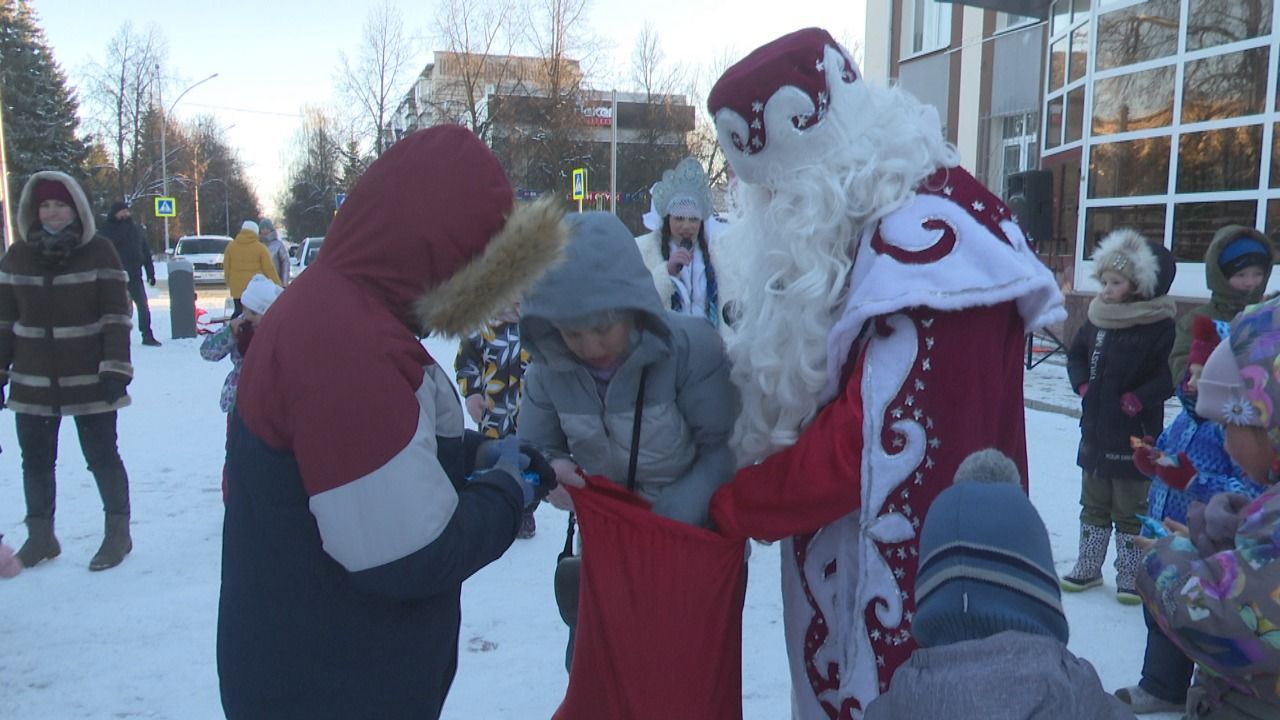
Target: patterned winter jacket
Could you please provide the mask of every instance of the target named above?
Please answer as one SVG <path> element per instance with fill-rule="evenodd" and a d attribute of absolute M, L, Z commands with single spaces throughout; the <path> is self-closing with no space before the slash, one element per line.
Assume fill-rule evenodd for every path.
<path fill-rule="evenodd" d="M 1231 683 L 1242 692 L 1275 704 L 1280 718 L 1280 560 L 1280 487 L 1273 487 L 1255 499 L 1238 514 L 1241 521 L 1230 548 L 1203 558 L 1192 540 L 1179 535 L 1161 539 L 1145 557 L 1145 572 L 1138 574 L 1138 589 L 1151 613 L 1168 636 L 1204 670 Z"/>
<path fill-rule="evenodd" d="M 25 186 L 18 206 L 17 220 L 21 235 L 0 261 L 0 385 L 10 384 L 7 406 L 15 412 L 46 416 L 71 416 L 111 412 L 131 404 L 128 394 L 107 403 L 100 381 L 107 377 L 127 384 L 133 378 L 129 343 L 132 315 L 127 292 L 127 276 L 109 239 L 96 234 L 92 211 L 82 190 L 72 178 L 60 172 L 46 171 L 34 174 Z M 82 228 L 79 242 L 61 268 L 49 268 L 41 259 L 36 242 L 41 231 L 32 194 L 36 182 L 48 179 L 62 183 L 70 193 Z"/>
<path fill-rule="evenodd" d="M 240 349 L 238 340 L 232 332 L 230 324 L 226 324 L 220 331 L 206 337 L 199 348 L 202 359 L 217 362 L 230 355 L 233 367 L 225 379 L 220 395 L 220 409 L 225 413 L 230 412 L 235 403 L 237 388 L 244 356 Z"/>
<path fill-rule="evenodd" d="M 518 322 L 494 322 L 461 341 L 455 364 L 455 375 L 463 398 L 479 393 L 488 400 L 488 406 L 480 419 L 478 430 L 487 437 L 498 438 L 512 434 L 516 431 L 524 371 L 529 361 L 529 354 L 521 346 Z"/>
<path fill-rule="evenodd" d="M 1173 458 L 1180 453 L 1186 453 L 1198 473 L 1184 492 L 1174 490 L 1157 478 L 1153 478 L 1148 498 L 1148 516 L 1158 519 L 1168 518 L 1182 523 L 1186 523 L 1187 509 L 1192 501 L 1208 502 L 1213 495 L 1223 492 L 1239 493 L 1254 499 L 1267 488 L 1250 479 L 1231 459 L 1224 447 L 1224 431 L 1221 425 L 1201 417 L 1195 413 L 1195 396 L 1187 396 L 1180 385 L 1176 393 L 1183 405 L 1183 411 L 1174 419 L 1157 440 L 1156 447 Z M 1149 530 L 1142 533 L 1150 537 Z"/>

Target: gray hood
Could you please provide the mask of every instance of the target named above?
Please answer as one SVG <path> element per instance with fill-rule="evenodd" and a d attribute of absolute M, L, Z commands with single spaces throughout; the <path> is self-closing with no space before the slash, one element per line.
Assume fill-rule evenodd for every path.
<path fill-rule="evenodd" d="M 522 304 L 520 325 L 522 342 L 534 358 L 556 365 L 573 359 L 554 325 L 596 313 L 613 310 L 629 310 L 637 312 L 637 325 L 668 344 L 671 333 L 663 305 L 633 237 L 624 224 L 611 214 L 603 212 L 587 212 L 564 217 L 570 233 L 564 261 L 547 272 L 527 294 Z"/>

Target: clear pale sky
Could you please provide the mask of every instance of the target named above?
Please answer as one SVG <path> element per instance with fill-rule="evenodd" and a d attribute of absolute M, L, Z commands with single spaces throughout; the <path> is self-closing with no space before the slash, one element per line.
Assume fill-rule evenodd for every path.
<path fill-rule="evenodd" d="M 210 113 L 230 128 L 228 136 L 241 158 L 265 208 L 272 213 L 287 169 L 289 143 L 300 124 L 300 108 L 307 105 L 333 106 L 336 100 L 333 85 L 340 50 L 355 57 L 362 25 L 372 0 L 33 0 L 41 28 L 73 85 L 79 87 L 90 62 L 104 59 L 107 44 L 127 19 L 142 31 L 151 23 L 159 23 L 170 46 L 165 74 L 175 77 L 177 89 L 214 73 L 219 76 L 188 92 L 173 113 L 184 119 Z M 588 10 L 591 31 L 612 46 L 612 77 L 624 90 L 631 49 L 644 23 L 653 22 L 668 60 L 696 68 L 710 66 L 727 53 L 734 61 L 772 38 L 808 26 L 821 26 L 845 44 L 862 42 L 866 0 L 837 0 L 827 3 L 689 0 L 593 0 Z M 412 75 L 432 60 L 435 0 L 393 0 L 403 14 L 407 33 L 415 38 L 418 58 L 402 90 L 407 93 Z"/>

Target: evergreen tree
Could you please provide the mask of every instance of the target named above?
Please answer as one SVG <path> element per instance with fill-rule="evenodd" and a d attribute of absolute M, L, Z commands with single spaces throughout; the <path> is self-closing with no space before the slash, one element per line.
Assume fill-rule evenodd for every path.
<path fill-rule="evenodd" d="M 27 0 L 0 0 L 0 92 L 4 117 L 7 168 L 13 200 L 17 202 L 22 186 L 34 172 L 45 169 L 59 170 L 80 178 L 89 148 L 76 134 L 78 124 L 76 95 L 68 86 L 66 75 L 56 61 L 37 22 L 36 14 Z"/>

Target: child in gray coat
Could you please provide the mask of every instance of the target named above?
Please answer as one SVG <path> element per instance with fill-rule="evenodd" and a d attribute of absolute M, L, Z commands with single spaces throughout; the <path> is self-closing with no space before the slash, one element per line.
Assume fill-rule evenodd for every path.
<path fill-rule="evenodd" d="M 994 449 L 971 454 L 957 470 L 954 484 L 935 499 L 921 531 L 919 572 L 916 587 L 917 611 L 911 628 L 920 646 L 894 675 L 889 689 L 869 705 L 864 720 L 921 720 L 941 718 L 952 720 L 1132 720 L 1133 716 L 1119 700 L 1105 692 L 1093 667 L 1067 650 L 1068 624 L 1062 609 L 1049 538 L 1041 518 L 1019 486 L 1018 470 L 1012 461 Z"/>

